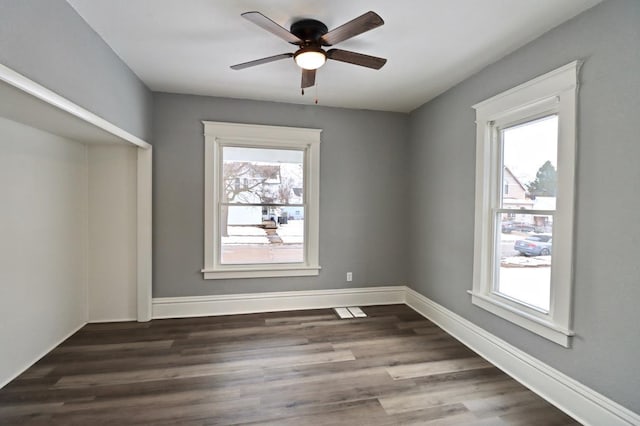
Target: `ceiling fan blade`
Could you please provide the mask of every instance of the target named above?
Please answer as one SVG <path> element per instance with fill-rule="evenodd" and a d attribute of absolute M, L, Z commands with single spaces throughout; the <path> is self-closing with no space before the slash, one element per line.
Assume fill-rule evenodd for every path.
<path fill-rule="evenodd" d="M 331 59 L 378 70 L 384 66 L 387 60 L 386 59 L 349 51 L 338 49 L 331 49 L 327 51 L 327 58 Z"/>
<path fill-rule="evenodd" d="M 322 36 L 321 39 L 323 45 L 330 46 L 338 43 L 380 26 L 384 24 L 384 20 L 373 11 L 370 11 L 330 31 Z"/>
<path fill-rule="evenodd" d="M 279 60 L 293 57 L 293 53 L 285 53 L 276 55 L 259 59 L 231 66 L 230 68 L 234 70 L 239 70 L 255 66 L 260 65 Z"/>
<path fill-rule="evenodd" d="M 277 36 L 292 44 L 300 44 L 304 42 L 295 35 L 290 32 L 269 18 L 256 11 L 242 13 L 241 16 Z"/>
<path fill-rule="evenodd" d="M 315 84 L 316 70 L 309 70 L 303 69 L 302 72 L 302 76 L 301 87 L 302 89 L 316 85 Z"/>

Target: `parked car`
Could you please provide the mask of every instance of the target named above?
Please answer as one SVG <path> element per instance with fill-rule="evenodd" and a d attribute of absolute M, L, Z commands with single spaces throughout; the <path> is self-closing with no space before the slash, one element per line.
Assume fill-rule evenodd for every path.
<path fill-rule="evenodd" d="M 510 233 L 513 231 L 528 232 L 532 232 L 536 230 L 536 227 L 532 224 L 525 222 L 509 221 L 505 221 L 507 222 L 502 222 L 501 229 L 503 233 Z"/>
<path fill-rule="evenodd" d="M 515 241 L 514 249 L 525 256 L 539 256 L 550 255 L 552 250 L 552 236 L 549 234 L 538 234 L 529 236 L 524 239 Z"/>
<path fill-rule="evenodd" d="M 501 227 L 501 229 L 502 233 L 511 233 L 513 229 L 513 222 L 502 222 Z"/>

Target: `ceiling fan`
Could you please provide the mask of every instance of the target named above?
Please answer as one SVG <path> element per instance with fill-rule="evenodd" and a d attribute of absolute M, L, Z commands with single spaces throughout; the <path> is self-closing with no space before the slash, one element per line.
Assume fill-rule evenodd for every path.
<path fill-rule="evenodd" d="M 304 19 L 293 23 L 289 31 L 259 12 L 253 11 L 241 14 L 241 16 L 286 41 L 299 47 L 295 53 L 284 53 L 231 66 L 235 71 L 279 60 L 293 57 L 298 66 L 302 69 L 302 76 L 301 87 L 304 95 L 304 89 L 315 85 L 316 70 L 329 59 L 375 69 L 379 69 L 386 63 L 386 59 L 345 50 L 332 48 L 326 51 L 322 47 L 331 46 L 378 27 L 384 24 L 383 19 L 374 12 L 370 11 L 328 32 L 327 26 L 321 22 L 313 19 Z"/>

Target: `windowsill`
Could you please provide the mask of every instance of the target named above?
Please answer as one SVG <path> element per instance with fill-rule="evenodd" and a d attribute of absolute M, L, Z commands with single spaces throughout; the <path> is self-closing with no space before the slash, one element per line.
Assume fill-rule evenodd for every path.
<path fill-rule="evenodd" d="M 558 324 L 535 316 L 527 313 L 499 300 L 494 297 L 469 291 L 468 292 L 472 297 L 472 303 L 477 306 L 486 310 L 502 318 L 526 329 L 564 347 L 570 347 L 571 341 L 571 337 L 576 334 L 572 331 L 564 328 Z"/>
<path fill-rule="evenodd" d="M 231 266 L 218 269 L 204 269 L 201 271 L 204 275 L 204 279 L 231 279 L 254 278 L 288 277 L 311 276 L 315 276 L 319 275 L 320 266 L 301 266 L 281 265 L 283 266 L 267 267 L 237 267 Z"/>

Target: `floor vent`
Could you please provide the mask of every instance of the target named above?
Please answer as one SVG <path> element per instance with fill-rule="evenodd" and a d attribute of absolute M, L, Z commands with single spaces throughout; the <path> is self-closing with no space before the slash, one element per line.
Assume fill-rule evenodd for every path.
<path fill-rule="evenodd" d="M 362 309 L 358 307 L 343 307 L 339 308 L 334 308 L 334 310 L 338 316 L 342 319 L 359 318 L 367 317 L 366 313 Z"/>

